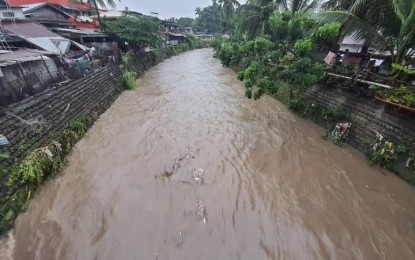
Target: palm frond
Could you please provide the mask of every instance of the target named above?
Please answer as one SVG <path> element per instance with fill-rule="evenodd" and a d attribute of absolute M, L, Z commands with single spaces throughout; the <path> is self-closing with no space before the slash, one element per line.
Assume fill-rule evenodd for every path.
<path fill-rule="evenodd" d="M 343 11 L 325 11 L 320 13 L 316 17 L 318 21 L 325 23 L 334 22 L 338 22 L 342 24 L 342 34 L 345 35 L 352 36 L 358 42 L 360 41 L 365 43 L 380 51 L 391 50 L 390 42 L 382 35 L 378 29 L 366 21 L 353 14 L 349 12 Z"/>

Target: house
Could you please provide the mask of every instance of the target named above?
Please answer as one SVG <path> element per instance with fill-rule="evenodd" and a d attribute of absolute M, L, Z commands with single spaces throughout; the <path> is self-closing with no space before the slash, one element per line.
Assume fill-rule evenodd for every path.
<path fill-rule="evenodd" d="M 45 89 L 50 84 L 58 80 L 58 70 L 53 58 L 57 56 L 57 54 L 34 49 L 20 49 L 18 50 L 0 51 L 0 106 L 5 106 L 9 104 L 17 102 L 28 96 L 31 96 Z"/>
<path fill-rule="evenodd" d="M 70 20 L 72 17 L 71 15 L 65 12 L 54 5 L 46 3 L 40 3 L 27 5 L 22 6 L 22 10 L 25 16 L 30 19 L 47 27 L 60 27 L 73 28 L 74 26 Z"/>
<path fill-rule="evenodd" d="M 119 51 L 118 44 L 114 38 L 109 35 L 104 33 L 73 29 L 61 28 L 54 28 L 53 31 L 61 36 L 72 40 L 73 41 L 80 43 L 81 46 L 85 46 L 91 49 L 96 57 L 98 59 L 104 64 L 109 63 L 111 59 L 113 61 L 119 59 Z"/>
<path fill-rule="evenodd" d="M 7 15 L 12 17 L 2 18 L 0 25 L 3 36 L 1 40 L 2 44 L 1 46 L 22 47 L 27 47 L 56 53 L 65 54 L 71 50 L 86 50 L 86 47 L 74 43 L 69 39 L 64 38 L 58 34 L 53 32 L 44 26 L 31 20 L 26 19 L 21 8 L 15 8 L 11 9 L 7 9 L 9 14 Z M 3 9 L 0 8 L 1 13 Z"/>
<path fill-rule="evenodd" d="M 125 10 L 113 10 L 100 12 L 100 15 L 103 19 L 105 16 L 105 18 L 110 20 L 112 19 L 116 19 L 122 17 L 139 18 L 143 16 L 143 14 L 135 11 L 130 11 L 126 6 Z M 92 16 L 91 17 L 91 18 L 96 19 L 98 19 L 98 16 L 96 15 Z"/>
<path fill-rule="evenodd" d="M 8 0 L 10 5 L 16 7 L 30 8 L 32 7 L 39 8 L 43 9 L 43 18 L 47 17 L 53 20 L 55 18 L 56 11 L 51 13 L 46 11 L 51 11 L 50 5 L 54 7 L 69 15 L 67 21 L 71 23 L 73 28 L 88 30 L 92 30 L 93 31 L 98 29 L 97 22 L 90 18 L 91 14 L 91 7 L 88 1 L 84 0 L 80 1 L 66 0 Z M 30 10 L 24 11 L 30 14 Z M 44 8 L 46 3 L 49 7 Z M 37 5 L 41 7 L 35 6 Z"/>
<path fill-rule="evenodd" d="M 179 33 L 167 32 L 163 32 L 162 34 L 165 39 L 167 43 L 167 45 L 177 45 L 186 42 L 187 36 L 184 35 Z"/>
<path fill-rule="evenodd" d="M 7 19 L 24 19 L 25 17 L 21 9 L 22 8 L 14 7 L 10 7 L 5 1 L 1 0 L 0 1 L 0 20 Z"/>
<path fill-rule="evenodd" d="M 214 35 L 206 34 L 200 34 L 196 35 L 200 40 L 205 41 L 210 41 L 214 39 Z"/>
<path fill-rule="evenodd" d="M 168 20 L 161 20 L 160 23 L 161 27 L 164 32 L 168 32 L 179 33 L 181 32 L 181 28 L 180 27 L 176 22 Z"/>
<path fill-rule="evenodd" d="M 348 51 L 353 53 L 357 53 L 361 52 L 364 45 L 364 42 L 356 39 L 352 36 L 346 36 L 342 41 L 340 45 L 340 51 L 344 51 L 348 50 Z"/>
<path fill-rule="evenodd" d="M 195 33 L 194 29 L 192 28 L 194 27 L 185 27 L 185 32 L 186 34 L 190 34 L 194 35 Z"/>

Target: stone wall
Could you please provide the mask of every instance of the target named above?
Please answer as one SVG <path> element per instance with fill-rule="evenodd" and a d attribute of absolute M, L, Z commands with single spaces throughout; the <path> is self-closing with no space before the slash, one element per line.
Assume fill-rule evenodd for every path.
<path fill-rule="evenodd" d="M 58 80 L 57 73 L 57 67 L 53 60 L 43 55 L 43 60 L 38 60 L 16 64 L 0 68 L 1 71 L 0 76 L 0 106 L 2 106 L 21 100 L 26 96 L 39 92 Z"/>
<path fill-rule="evenodd" d="M 374 142 L 377 133 L 381 134 L 387 139 L 392 141 L 395 145 L 403 145 L 415 154 L 415 114 L 401 109 L 397 109 L 381 102 L 368 97 L 358 95 L 349 91 L 336 88 L 330 88 L 318 85 L 308 91 L 307 95 L 309 100 L 327 109 L 334 108 L 342 108 L 350 113 L 350 119 L 352 123 L 352 130 L 349 137 L 349 141 L 352 146 L 365 153 L 370 149 L 370 145 Z M 408 159 L 408 155 L 400 155 L 396 163 L 393 165 L 392 170 L 411 182 L 415 184 L 415 174 L 412 169 L 405 168 L 405 163 Z M 325 127 L 325 123 L 316 118 L 315 121 Z"/>
<path fill-rule="evenodd" d="M 1 167 L 10 166 L 16 161 L 23 158 L 28 152 L 49 142 L 53 139 L 54 134 L 59 134 L 66 128 L 71 120 L 76 120 L 81 119 L 91 114 L 103 112 L 118 96 L 122 92 L 123 88 L 120 83 L 121 73 L 119 66 L 112 66 L 114 67 L 104 68 L 84 78 L 65 84 L 48 89 L 36 95 L 14 105 L 0 112 L 0 134 L 4 135 L 9 140 L 10 145 L 1 149 L 0 153 L 7 153 L 11 157 L 7 160 L 0 160 Z"/>
<path fill-rule="evenodd" d="M 61 85 L 55 85 L 5 109 L 0 107 L 0 134 L 4 135 L 11 144 L 5 147 L 0 147 L 0 154 L 7 154 L 11 157 L 7 159 L 0 159 L 0 169 L 14 165 L 30 152 L 37 148 L 47 144 L 53 140 L 54 136 L 59 135 L 68 125 L 71 120 L 78 120 L 83 119 L 88 116 L 100 114 L 105 111 L 124 89 L 121 84 L 121 71 L 118 64 L 111 67 L 104 68 L 83 78 Z M 179 53 L 168 48 L 164 48 L 145 53 L 138 53 L 131 56 L 129 63 L 129 67 L 140 75 L 151 66 L 155 65 L 172 56 Z M 43 72 L 46 71 L 43 64 Z"/>

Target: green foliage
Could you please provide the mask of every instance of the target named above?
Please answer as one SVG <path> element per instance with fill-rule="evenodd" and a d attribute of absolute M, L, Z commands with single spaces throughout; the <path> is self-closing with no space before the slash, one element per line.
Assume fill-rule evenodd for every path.
<path fill-rule="evenodd" d="M 415 75 L 415 70 L 411 69 L 408 68 L 402 65 L 393 63 L 392 66 L 392 68 L 405 74 L 406 75 Z"/>
<path fill-rule="evenodd" d="M 222 31 L 222 13 L 220 5 L 215 1 L 213 1 L 212 5 L 202 8 L 198 7 L 195 11 L 197 16 L 195 22 L 196 28 L 201 32 L 212 34 L 221 33 Z"/>
<path fill-rule="evenodd" d="M 394 145 L 391 141 L 383 140 L 377 140 L 375 144 L 373 146 L 369 154 L 370 162 L 372 164 L 380 165 L 381 166 L 386 168 L 390 168 L 392 164 L 396 161 L 397 157 L 397 156 L 394 152 Z"/>
<path fill-rule="evenodd" d="M 407 148 L 403 145 L 398 145 L 396 148 L 396 152 L 399 154 L 405 154 L 407 152 Z"/>
<path fill-rule="evenodd" d="M 152 65 L 156 65 L 158 61 L 158 56 L 156 51 L 150 51 L 149 54 L 150 61 Z"/>
<path fill-rule="evenodd" d="M 124 16 L 114 20 L 102 20 L 102 27 L 103 31 L 112 35 L 119 41 L 128 41 L 131 45 L 142 46 L 150 46 L 155 47 L 162 41 L 158 34 L 159 26 L 156 20 L 152 18 L 140 17 L 142 18 L 132 18 Z"/>
<path fill-rule="evenodd" d="M 249 98 L 247 99 L 252 99 L 253 95 L 252 88 L 246 88 L 245 93 L 245 97 Z"/>
<path fill-rule="evenodd" d="M 86 126 L 81 120 L 72 120 L 69 124 L 68 128 L 58 137 L 58 141 L 53 141 L 47 146 L 34 150 L 28 155 L 17 165 L 8 171 L 6 175 L 7 177 L 5 188 L 6 188 L 5 196 L 0 198 L 0 234 L 4 232 L 10 228 L 18 214 L 26 210 L 28 202 L 41 184 L 50 177 L 60 172 L 64 164 L 66 156 L 71 152 L 73 145 L 83 137 L 86 131 Z"/>
<path fill-rule="evenodd" d="M 415 19 L 415 5 L 413 0 L 361 0 L 352 2 L 347 1 L 348 10 L 334 10 L 321 12 L 317 16 L 320 22 L 326 23 L 331 22 L 338 22 L 342 24 L 342 35 L 352 35 L 356 41 L 361 41 L 372 48 L 381 52 L 387 51 L 391 53 L 393 62 L 399 64 L 403 64 L 404 60 L 413 53 L 413 47 L 415 43 L 415 27 L 413 26 Z"/>
<path fill-rule="evenodd" d="M 341 24 L 337 22 L 330 22 L 332 23 L 327 23 L 319 27 L 313 34 L 314 41 L 320 44 L 334 44 L 336 41 L 340 33 Z"/>
<path fill-rule="evenodd" d="M 349 120 L 350 118 L 350 111 L 347 110 L 341 107 L 334 107 L 324 110 L 322 114 L 324 118 L 334 122 L 346 120 Z"/>
<path fill-rule="evenodd" d="M 69 129 L 77 133 L 82 137 L 85 135 L 86 131 L 86 127 L 84 123 L 82 121 L 78 120 L 71 120 L 69 123 Z"/>
<path fill-rule="evenodd" d="M 170 57 L 176 55 L 176 51 L 174 47 L 175 46 L 168 46 L 166 49 L 167 56 Z"/>
<path fill-rule="evenodd" d="M 136 72 L 126 71 L 122 73 L 122 83 L 125 88 L 129 90 L 134 90 L 136 86 L 136 80 L 137 74 Z"/>
<path fill-rule="evenodd" d="M 210 47 L 214 48 L 217 52 L 220 49 L 224 41 L 225 40 L 221 37 L 215 37 L 210 43 Z"/>
<path fill-rule="evenodd" d="M 305 100 L 302 98 L 295 98 L 290 100 L 288 105 L 290 109 L 296 112 L 298 112 L 304 110 L 306 106 L 307 105 Z"/>
<path fill-rule="evenodd" d="M 299 40 L 295 42 L 294 49 L 297 55 L 301 57 L 303 57 L 309 54 L 310 54 L 313 49 L 313 44 L 310 39 L 306 39 L 302 40 Z"/>
<path fill-rule="evenodd" d="M 0 153 L 0 159 L 6 159 L 10 158 L 10 155 L 5 153 Z"/>
<path fill-rule="evenodd" d="M 182 17 L 178 19 L 177 20 L 177 24 L 182 28 L 188 27 L 192 27 L 194 25 L 195 21 L 195 19 L 194 18 L 186 17 Z"/>
<path fill-rule="evenodd" d="M 237 76 L 238 80 L 243 81 L 244 79 L 245 71 L 241 71 L 237 73 Z"/>
<path fill-rule="evenodd" d="M 386 100 L 391 101 L 395 103 L 400 104 L 411 107 L 415 107 L 415 91 L 407 87 L 403 86 L 402 86 L 398 88 L 384 89 L 386 88 L 371 87 L 371 90 L 372 89 L 386 99 Z"/>
<path fill-rule="evenodd" d="M 228 67 L 230 65 L 233 53 L 232 47 L 229 43 L 225 43 L 220 49 L 219 51 L 219 55 L 218 56 L 220 60 L 221 60 L 223 65 Z"/>

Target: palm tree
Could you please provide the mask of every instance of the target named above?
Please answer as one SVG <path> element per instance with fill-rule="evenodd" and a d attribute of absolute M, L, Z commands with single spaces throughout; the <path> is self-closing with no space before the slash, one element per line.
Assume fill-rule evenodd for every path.
<path fill-rule="evenodd" d="M 292 13 L 293 16 L 296 12 L 306 12 L 312 10 L 316 8 L 320 0 L 278 0 L 277 3 L 280 11 L 288 11 Z"/>
<path fill-rule="evenodd" d="M 351 7 L 354 2 L 354 0 L 328 0 L 321 5 L 321 8 L 324 10 L 347 10 Z"/>
<path fill-rule="evenodd" d="M 222 20 L 224 21 L 225 25 L 226 26 L 229 33 L 230 38 L 232 38 L 232 32 L 231 34 L 232 28 L 231 30 L 232 25 L 232 21 L 234 17 L 235 11 L 235 9 L 240 7 L 240 3 L 236 0 L 219 0 L 220 5 L 221 3 L 222 15 Z"/>
<path fill-rule="evenodd" d="M 253 38 L 259 35 L 266 33 L 270 33 L 267 27 L 269 19 L 275 11 L 290 12 L 293 17 L 295 13 L 302 12 L 307 12 L 312 10 L 316 8 L 320 0 L 251 0 L 246 4 L 240 7 L 242 18 L 241 30 L 247 32 L 248 38 Z"/>
<path fill-rule="evenodd" d="M 113 8 L 116 7 L 116 3 L 115 0 L 88 0 L 91 10 L 92 12 L 92 9 L 96 9 L 94 11 L 96 12 L 98 17 L 98 21 L 101 21 L 101 19 L 98 6 L 109 7 Z M 84 1 L 80 0 L 69 0 L 77 3 L 81 3 Z M 119 0 L 120 2 L 122 1 L 120 0 Z"/>
<path fill-rule="evenodd" d="M 242 5 L 240 9 L 240 16 L 242 17 L 242 21 L 240 25 L 240 30 L 247 33 L 247 37 L 250 39 L 254 38 L 265 33 L 267 33 L 268 29 L 267 27 L 269 19 L 276 9 L 277 6 L 274 0 L 248 0 L 247 4 Z"/>
<path fill-rule="evenodd" d="M 406 57 L 412 56 L 415 52 L 414 45 L 415 47 L 415 0 L 356 0 L 347 11 L 324 11 L 318 15 L 318 19 L 323 22 L 340 22 L 342 25 L 342 33 L 345 35 L 352 35 L 358 41 L 364 41 L 366 45 L 369 45 L 379 51 L 388 51 L 392 54 L 392 59 L 394 63 L 402 64 Z"/>

